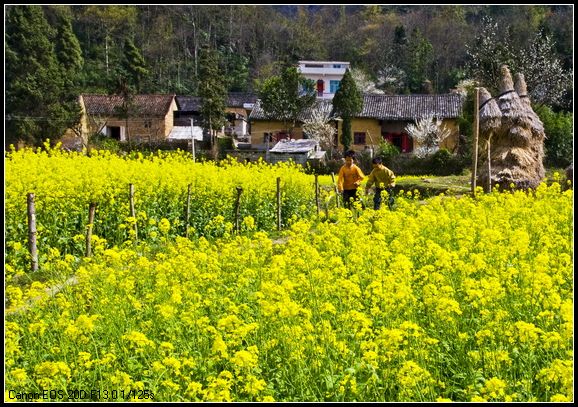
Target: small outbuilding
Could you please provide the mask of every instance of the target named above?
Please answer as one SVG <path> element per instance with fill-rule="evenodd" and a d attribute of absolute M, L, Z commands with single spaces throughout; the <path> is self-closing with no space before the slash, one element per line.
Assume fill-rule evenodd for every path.
<path fill-rule="evenodd" d="M 292 160 L 297 163 L 304 165 L 309 161 L 317 160 L 318 161 L 323 160 L 325 156 L 325 151 L 320 150 L 318 142 L 312 139 L 299 139 L 295 140 L 292 139 L 288 140 L 280 140 L 275 146 L 269 150 L 269 162 L 274 163 L 281 161 L 287 161 Z"/>

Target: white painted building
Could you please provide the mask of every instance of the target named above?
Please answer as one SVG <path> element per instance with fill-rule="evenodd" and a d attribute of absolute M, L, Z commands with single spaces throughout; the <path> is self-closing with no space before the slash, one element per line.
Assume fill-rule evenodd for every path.
<path fill-rule="evenodd" d="M 315 83 L 315 88 L 317 92 L 317 97 L 324 99 L 332 99 L 337 91 L 340 82 L 345 72 L 350 66 L 350 62 L 332 61 L 307 61 L 299 61 L 299 65 L 298 69 L 305 78 L 313 80 Z"/>

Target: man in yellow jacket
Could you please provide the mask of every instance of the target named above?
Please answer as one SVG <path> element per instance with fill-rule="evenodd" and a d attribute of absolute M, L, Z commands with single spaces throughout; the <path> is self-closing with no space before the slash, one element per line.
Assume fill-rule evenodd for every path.
<path fill-rule="evenodd" d="M 393 188 L 395 185 L 395 176 L 393 172 L 382 164 L 382 159 L 379 157 L 375 157 L 372 161 L 373 170 L 368 177 L 366 185 L 366 194 L 368 194 L 372 185 L 375 185 L 374 208 L 376 210 L 380 209 L 382 200 L 381 194 L 383 190 L 387 190 L 389 195 L 388 204 L 389 209 L 391 210 L 394 202 L 393 193 Z"/>
<path fill-rule="evenodd" d="M 351 150 L 344 153 L 345 163 L 340 169 L 338 175 L 338 189 L 342 194 L 345 208 L 351 208 L 351 202 L 357 200 L 357 189 L 365 177 L 362 171 L 354 162 L 355 152 Z"/>

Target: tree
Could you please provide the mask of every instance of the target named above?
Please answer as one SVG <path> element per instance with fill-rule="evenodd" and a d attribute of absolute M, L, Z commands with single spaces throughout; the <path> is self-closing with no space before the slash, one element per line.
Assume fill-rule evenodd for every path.
<path fill-rule="evenodd" d="M 351 74 L 357 86 L 363 93 L 378 94 L 384 94 L 383 90 L 377 88 L 375 82 L 372 81 L 365 72 L 360 69 L 352 68 L 351 70 Z"/>
<path fill-rule="evenodd" d="M 74 33 L 72 27 L 72 16 L 69 6 L 45 6 L 44 11 L 47 20 L 56 30 L 54 42 L 56 59 L 59 64 L 63 80 L 63 88 L 67 99 L 72 101 L 81 93 L 81 89 L 79 85 L 80 77 L 84 63 L 84 59 L 82 55 L 82 50 L 78 39 Z M 88 147 L 88 135 L 83 133 L 81 125 L 78 118 L 81 113 L 79 105 L 76 113 L 69 118 L 66 122 L 67 126 L 80 140 L 84 148 Z"/>
<path fill-rule="evenodd" d="M 248 86 L 249 71 L 248 66 L 249 61 L 246 57 L 229 48 L 225 51 L 220 51 L 225 61 L 226 75 L 228 82 L 228 88 L 230 91 L 239 92 L 246 91 Z"/>
<path fill-rule="evenodd" d="M 417 157 L 422 158 L 432 154 L 439 150 L 440 144 L 450 135 L 450 131 L 444 127 L 442 127 L 442 120 L 431 117 L 424 117 L 415 121 L 415 124 L 411 123 L 406 126 L 405 130 L 415 142 L 416 146 L 414 153 Z"/>
<path fill-rule="evenodd" d="M 500 72 L 500 65 L 506 65 L 514 72 L 523 73 L 526 79 L 531 99 L 534 103 L 555 106 L 564 103 L 566 94 L 571 91 L 572 86 L 571 73 L 564 69 L 556 51 L 556 45 L 552 36 L 546 34 L 541 31 L 537 32 L 527 46 L 520 45 L 516 46 L 512 40 L 508 30 L 499 31 L 497 23 L 489 17 L 484 17 L 482 31 L 471 46 L 467 46 L 469 58 L 470 58 L 467 66 L 470 76 L 478 81 L 480 85 L 486 87 L 493 95 L 497 94 L 501 77 Z M 562 106 L 566 109 L 570 106 Z"/>
<path fill-rule="evenodd" d="M 467 63 L 466 68 L 470 77 L 478 82 L 479 86 L 483 86 L 492 94 L 497 94 L 501 77 L 499 68 L 503 65 L 507 65 L 511 67 L 514 62 L 514 54 L 510 44 L 509 34 L 507 30 L 498 31 L 498 24 L 490 17 L 483 17 L 482 24 L 479 35 L 475 38 L 473 43 L 466 46 L 467 54 L 469 59 Z"/>
<path fill-rule="evenodd" d="M 572 84 L 571 73 L 566 71 L 562 66 L 560 59 L 556 56 L 555 43 L 551 35 L 546 35 L 540 30 L 535 36 L 529 47 L 521 51 L 519 56 L 512 67 L 514 71 L 523 73 L 527 83 L 529 95 L 532 102 L 541 105 L 556 106 L 563 103 L 566 92 L 571 92 Z M 571 106 L 563 106 L 568 109 Z"/>
<path fill-rule="evenodd" d="M 6 64 L 5 93 L 7 122 L 6 127 L 6 143 L 16 143 L 20 141 L 39 146 L 46 137 L 56 141 L 63 135 L 66 129 L 74 126 L 80 119 L 80 109 L 71 82 L 66 80 L 66 66 L 59 64 L 54 47 L 56 32 L 48 23 L 40 6 L 9 6 L 7 11 L 5 45 Z"/>
<path fill-rule="evenodd" d="M 351 126 L 351 120 L 356 114 L 360 113 L 363 107 L 363 95 L 357 86 L 349 69 L 347 69 L 341 81 L 338 89 L 333 99 L 334 111 L 338 115 L 343 119 L 342 128 L 342 137 L 341 141 L 344 147 L 344 151 L 349 150 L 352 141 Z"/>
<path fill-rule="evenodd" d="M 62 68 L 65 72 L 69 79 L 76 77 L 83 66 L 84 60 L 80 43 L 73 31 L 72 26 L 72 16 L 68 6 L 48 6 L 44 9 L 47 20 L 56 30 L 54 45 L 55 45 L 55 55 Z"/>
<path fill-rule="evenodd" d="M 127 81 L 137 94 L 140 92 L 142 82 L 148 73 L 145 61 L 142 55 L 135 45 L 132 39 L 126 37 L 124 47 L 124 57 L 122 61 L 123 74 L 127 76 Z"/>
<path fill-rule="evenodd" d="M 225 122 L 225 106 L 227 95 L 226 83 L 219 67 L 218 53 L 214 50 L 206 47 L 201 51 L 199 68 L 200 72 L 199 95 L 202 99 L 201 113 L 204 123 L 205 128 L 209 129 L 211 141 L 211 147 L 214 159 L 218 158 L 218 144 L 216 140 L 216 132 L 224 126 Z"/>
<path fill-rule="evenodd" d="M 550 165 L 561 167 L 566 167 L 573 161 L 573 114 L 570 112 L 560 112 L 556 113 L 546 105 L 536 108 L 536 112 L 539 116 L 544 126 L 545 133 L 547 137 L 544 144 L 546 156 L 546 162 Z"/>
<path fill-rule="evenodd" d="M 405 70 L 407 74 L 409 91 L 416 93 L 420 92 L 423 84 L 429 77 L 433 61 L 433 47 L 429 41 L 425 38 L 419 29 L 413 30 L 408 42 L 407 51 L 408 58 L 406 62 Z"/>
<path fill-rule="evenodd" d="M 261 106 L 266 116 L 271 120 L 279 120 L 283 122 L 284 129 L 289 132 L 296 124 L 299 115 L 306 109 L 313 105 L 316 99 L 313 81 L 307 79 L 298 71 L 296 67 L 290 66 L 285 69 L 280 76 L 273 76 L 265 80 L 260 87 L 258 92 L 261 102 Z"/>
<path fill-rule="evenodd" d="M 317 141 L 322 149 L 329 152 L 329 156 L 333 157 L 334 141 L 334 137 L 336 130 L 327 117 L 321 110 L 315 109 L 312 113 L 311 117 L 304 120 L 302 127 L 304 133 L 308 134 L 313 139 Z"/>

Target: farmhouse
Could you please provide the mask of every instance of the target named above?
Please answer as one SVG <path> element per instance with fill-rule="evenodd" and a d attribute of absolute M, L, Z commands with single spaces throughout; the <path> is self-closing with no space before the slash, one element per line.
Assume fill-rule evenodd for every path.
<path fill-rule="evenodd" d="M 257 95 L 247 92 L 229 92 L 225 109 L 227 122 L 223 129 L 219 132 L 221 136 L 230 136 L 239 141 L 248 141 L 249 133 L 248 117 L 257 99 Z M 174 113 L 175 117 L 175 126 L 169 138 L 181 138 L 181 134 L 185 136 L 191 133 L 191 119 L 193 124 L 195 134 L 201 132 L 204 126 L 201 115 L 202 103 L 202 98 L 197 96 L 176 96 L 176 100 L 178 108 Z"/>
<path fill-rule="evenodd" d="M 272 163 L 291 160 L 300 164 L 305 164 L 309 161 L 320 160 L 324 160 L 325 152 L 320 150 L 318 142 L 316 140 L 306 139 L 292 140 L 286 139 L 278 142 L 274 147 L 269 150 L 269 157 L 268 161 Z"/>
<path fill-rule="evenodd" d="M 80 102 L 86 113 L 88 128 L 91 133 L 101 133 L 120 141 L 142 142 L 166 139 L 173 126 L 173 112 L 177 110 L 175 95 L 135 95 L 127 100 L 118 95 L 102 95 L 86 94 L 80 96 Z"/>
<path fill-rule="evenodd" d="M 83 113 L 80 125 L 75 129 L 69 131 L 63 139 L 82 140 L 85 146 L 89 135 L 99 133 L 124 142 L 146 142 L 189 139 L 203 140 L 204 126 L 201 119 L 202 98 L 193 96 L 159 95 L 135 95 L 127 100 L 118 95 L 83 94 L 78 98 Z M 449 94 L 397 95 L 363 94 L 363 110 L 352 119 L 352 149 L 361 151 L 369 147 L 377 147 L 384 139 L 397 146 L 402 153 L 411 153 L 416 146 L 405 130 L 406 126 L 418 119 L 429 117 L 440 119 L 443 127 L 450 130 L 450 135 L 440 146 L 452 151 L 457 147 L 459 138 L 458 118 L 463 110 L 463 99 L 458 93 Z M 264 111 L 256 95 L 248 93 L 229 93 L 226 110 L 228 122 L 219 134 L 223 137 L 230 136 L 237 142 L 242 142 L 251 149 L 264 151 L 273 147 L 278 141 L 289 139 L 297 140 L 310 138 L 302 129 L 303 123 L 315 114 L 336 127 L 335 147 L 341 147 L 342 121 L 335 115 L 331 98 L 318 98 L 311 107 L 300 114 L 295 123 L 268 116 Z"/>
<path fill-rule="evenodd" d="M 378 145 L 382 140 L 386 140 L 396 146 L 403 153 L 411 153 L 415 147 L 414 142 L 405 130 L 406 126 L 416 120 L 430 117 L 440 119 L 443 127 L 450 131 L 450 136 L 443 141 L 440 147 L 452 151 L 457 147 L 459 136 L 459 128 L 457 120 L 461 114 L 464 100 L 459 94 L 394 95 L 393 95 L 365 94 L 363 98 L 363 110 L 352 121 L 353 149 L 361 150 L 368 146 Z"/>
<path fill-rule="evenodd" d="M 317 99 L 312 106 L 301 113 L 298 117 L 294 127 L 292 127 L 292 123 L 283 121 L 276 118 L 271 118 L 266 114 L 261 105 L 260 100 L 257 101 L 249 117 L 251 132 L 251 147 L 257 149 L 266 147 L 267 143 L 275 143 L 281 140 L 290 139 L 302 139 L 306 138 L 301 127 L 305 120 L 309 119 L 313 116 L 314 111 L 318 111 L 321 117 L 330 120 L 332 107 L 331 101 L 324 99 Z"/>
<path fill-rule="evenodd" d="M 457 147 L 459 136 L 458 118 L 462 112 L 464 100 L 458 93 L 434 95 L 393 95 L 363 94 L 363 110 L 352 119 L 352 149 L 360 151 L 369 146 L 378 146 L 384 139 L 398 147 L 402 153 L 411 153 L 414 148 L 414 142 L 405 130 L 406 126 L 418 119 L 430 117 L 441 119 L 443 127 L 450 130 L 450 136 L 442 142 L 441 147 L 453 150 Z M 249 118 L 251 129 L 251 143 L 253 147 L 259 148 L 267 141 L 276 142 L 287 138 L 300 139 L 306 138 L 301 127 L 305 118 L 311 116 L 313 110 L 321 110 L 328 121 L 333 122 L 338 130 L 335 144 L 341 143 L 342 126 L 341 121 L 335 114 L 333 110 L 332 101 L 327 99 L 318 99 L 312 108 L 302 114 L 295 127 L 291 128 L 280 120 L 268 117 L 263 110 L 258 100 Z"/>

